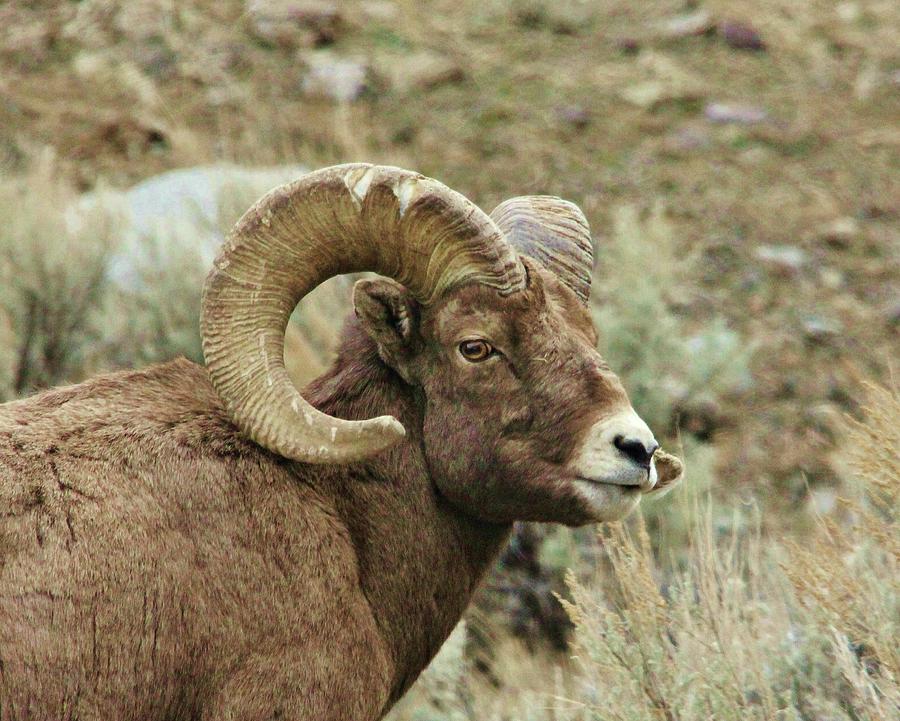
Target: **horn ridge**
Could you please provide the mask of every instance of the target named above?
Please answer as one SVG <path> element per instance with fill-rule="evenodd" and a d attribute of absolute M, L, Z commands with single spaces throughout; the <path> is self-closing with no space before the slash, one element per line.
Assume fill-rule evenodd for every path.
<path fill-rule="evenodd" d="M 589 299 L 594 257 L 592 239 L 588 223 L 582 211 L 573 203 L 554 196 L 520 196 L 504 201 L 491 212 L 490 216 L 518 252 L 533 258 L 550 270 L 587 305 Z"/>

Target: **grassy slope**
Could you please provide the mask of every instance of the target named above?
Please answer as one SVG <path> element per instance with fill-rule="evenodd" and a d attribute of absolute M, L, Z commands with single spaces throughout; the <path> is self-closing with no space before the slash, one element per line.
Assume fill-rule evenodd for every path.
<path fill-rule="evenodd" d="M 900 264 L 896 42 L 900 12 L 891 2 L 704 2 L 713 20 L 731 19 L 754 24 L 767 45 L 765 52 L 735 50 L 716 32 L 673 40 L 661 38 L 657 24 L 686 10 L 682 2 L 475 1 L 340 3 L 344 20 L 330 48 L 276 47 L 253 38 L 241 1 L 28 3 L 11 0 L 0 11 L 0 162 L 8 177 L 30 168 L 49 145 L 55 152 L 55 181 L 82 191 L 103 182 L 122 186 L 165 169 L 222 159 L 246 163 L 296 162 L 314 166 L 360 158 L 412 167 L 446 181 L 487 208 L 511 194 L 555 192 L 582 205 L 600 242 L 596 295 L 605 349 L 623 372 L 639 405 L 673 435 L 680 424 L 692 455 L 693 434 L 712 443 L 696 454 L 695 478 L 718 486 L 728 506 L 737 498 L 762 505 L 768 528 L 810 526 L 810 515 L 797 513 L 809 490 L 840 485 L 847 476 L 830 453 L 840 435 L 835 418 L 856 408 L 860 377 L 886 378 L 897 355 Z M 127 347 L 135 332 L 127 327 L 114 339 L 98 317 L 76 339 L 79 353 L 64 375 L 74 380 L 98 367 L 166 355 L 172 332 L 148 333 L 145 350 Z M 359 59 L 371 66 L 369 90 L 351 105 L 307 97 L 300 90 L 308 58 L 322 51 Z M 704 378 L 704 354 L 691 356 L 688 341 L 720 328 L 738 367 L 749 356 L 750 380 L 712 374 L 709 393 L 694 387 L 686 400 L 671 391 L 661 409 L 651 405 L 668 386 Z M 462 70 L 463 80 L 403 91 L 389 80 L 390 72 L 425 50 L 450 59 Z M 709 123 L 702 109 L 709 101 L 756 105 L 768 113 L 768 121 L 753 125 Z M 653 512 L 653 538 L 688 538 L 690 514 Z M 794 270 L 758 258 L 765 246 L 793 246 L 805 255 Z M 34 223 L 52 244 L 59 219 L 44 218 L 37 202 Z M 633 103 L 636 90 L 660 95 L 648 108 Z M 574 558 L 564 542 L 555 544 L 560 567 Z M 16 336 L 22 329 L 0 317 L 0 334 Z M 849 219 L 851 230 L 843 235 L 824 228 Z M 28 187 L 57 198 L 45 179 Z M 12 197 L 9 218 L 28 211 Z M 176 308 L 156 325 L 181 322 Z M 0 349 L 0 388 L 8 366 Z M 3 239 L 18 247 L 21 228 Z"/>

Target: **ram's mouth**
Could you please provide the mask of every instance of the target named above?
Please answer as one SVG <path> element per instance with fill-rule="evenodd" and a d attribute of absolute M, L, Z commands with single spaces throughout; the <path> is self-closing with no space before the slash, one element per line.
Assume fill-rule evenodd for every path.
<path fill-rule="evenodd" d="M 590 478 L 577 475 L 576 480 L 582 482 L 598 485 L 618 487 L 624 489 L 633 488 L 638 489 L 647 484 L 638 481 L 630 482 L 625 482 L 617 480 L 610 480 Z"/>
<path fill-rule="evenodd" d="M 582 477 L 576 477 L 579 483 L 586 484 L 590 486 L 606 488 L 611 490 L 616 489 L 627 495 L 648 493 L 653 490 L 655 484 L 650 484 L 649 479 L 643 482 L 625 483 L 594 479 Z"/>
<path fill-rule="evenodd" d="M 582 482 L 592 484 L 646 492 L 653 490 L 657 483 L 657 474 L 655 466 L 651 464 L 650 469 L 634 469 L 630 468 L 613 476 L 598 478 L 578 475 L 576 479 Z"/>

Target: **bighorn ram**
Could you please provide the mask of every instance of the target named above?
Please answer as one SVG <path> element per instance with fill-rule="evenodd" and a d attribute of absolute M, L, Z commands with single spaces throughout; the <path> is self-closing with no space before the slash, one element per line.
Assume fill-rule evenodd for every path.
<path fill-rule="evenodd" d="M 140 371 L 112 374 L 0 406 L 0 719 L 99 719 L 378 720 L 406 690 L 446 638 L 517 519 L 575 524 L 621 518 L 646 495 L 678 480 L 681 462 L 659 450 L 651 432 L 632 409 L 622 385 L 595 350 L 596 336 L 587 307 L 593 259 L 588 228 L 578 207 L 554 197 L 523 197 L 505 202 L 490 215 L 433 179 L 395 168 L 353 164 L 317 171 L 267 194 L 238 221 L 206 283 L 202 322 L 206 368 L 181 359 Z M 282 354 L 287 318 L 303 295 L 329 276 L 366 269 L 388 277 L 358 282 L 336 364 L 300 395 L 287 379 Z"/>

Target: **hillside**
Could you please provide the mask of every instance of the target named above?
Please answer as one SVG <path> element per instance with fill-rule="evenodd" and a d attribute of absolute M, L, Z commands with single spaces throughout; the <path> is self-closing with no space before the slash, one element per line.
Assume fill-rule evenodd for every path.
<path fill-rule="evenodd" d="M 508 196 L 548 192 L 570 199 L 584 208 L 599 246 L 593 301 L 603 351 L 625 382 L 638 410 L 670 445 L 684 449 L 692 488 L 715 498 L 717 529 L 734 530 L 733 509 L 759 509 L 763 536 L 802 535 L 838 509 L 849 479 L 839 448 L 846 433 L 843 418 L 860 416 L 864 380 L 895 385 L 900 339 L 900 4 L 883 0 L 677 1 L 484 0 L 210 1 L 143 0 L 6 1 L 0 9 L 0 166 L 5 229 L 0 235 L 0 394 L 10 396 L 108 368 L 142 363 L 180 353 L 197 355 L 195 309 L 203 271 L 195 256 L 169 256 L 143 276 L 153 292 L 124 301 L 104 284 L 104 266 L 120 239 L 114 219 L 100 219 L 75 234 L 62 211 L 83 194 L 108 188 L 123 189 L 172 169 L 219 163 L 247 166 L 320 166 L 357 159 L 404 166 L 438 178 L 488 210 Z M 480 601 L 472 636 L 482 616 L 514 617 L 514 632 L 555 642 L 572 632 L 551 592 L 561 589 L 564 569 L 595 557 L 582 534 L 531 528 Z M 677 557 L 690 536 L 683 503 L 646 509 L 652 544 Z M 332 298 L 299 320 L 300 334 L 318 353 L 332 341 L 342 300 Z M 53 284 L 33 279 L 53 248 Z M 226 197 L 223 224 L 241 211 Z"/>

